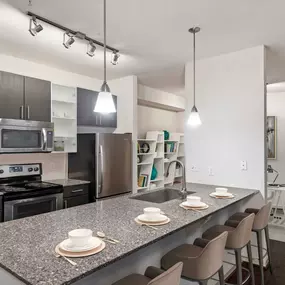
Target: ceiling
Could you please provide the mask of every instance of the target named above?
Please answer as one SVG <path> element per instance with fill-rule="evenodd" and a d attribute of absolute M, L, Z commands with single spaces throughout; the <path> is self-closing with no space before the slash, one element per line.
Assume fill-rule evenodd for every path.
<path fill-rule="evenodd" d="M 285 27 L 284 22 L 285 0 L 280 0 L 168 0 L 107 0 L 107 43 L 121 51 L 120 63 L 116 66 L 108 65 L 108 78 L 114 78 L 134 74 L 138 75 L 141 83 L 157 88 L 176 93 L 184 88 L 184 63 L 190 61 L 192 56 L 192 37 L 187 31 L 191 26 L 198 25 L 203 29 L 197 36 L 197 58 L 210 57 L 251 47 L 264 44 L 270 47 L 270 53 L 268 82 L 273 82 L 285 80 L 285 72 L 283 62 L 285 58 Z M 33 38 L 28 32 L 28 19 L 24 12 L 28 10 L 75 30 L 79 30 L 94 38 L 102 41 L 102 17 L 103 1 L 86 0 L 82 1 L 74 0 L 32 0 L 32 7 L 28 7 L 28 0 L 0 0 L 0 52 L 13 55 L 85 75 L 102 78 L 102 64 L 103 59 L 102 50 L 98 50 L 97 55 L 93 58 L 87 57 L 85 44 L 77 42 L 67 51 L 62 45 L 62 32 L 43 23 L 44 30 Z"/>

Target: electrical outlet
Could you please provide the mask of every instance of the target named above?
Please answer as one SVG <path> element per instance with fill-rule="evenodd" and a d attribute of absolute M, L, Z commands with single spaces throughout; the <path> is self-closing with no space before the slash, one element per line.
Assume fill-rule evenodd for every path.
<path fill-rule="evenodd" d="M 210 176 L 214 176 L 213 168 L 212 167 L 208 167 L 208 175 Z"/>
<path fill-rule="evenodd" d="M 198 172 L 198 169 L 196 165 L 192 165 L 191 167 L 191 171 L 194 172 Z"/>
<path fill-rule="evenodd" d="M 247 161 L 244 160 L 240 162 L 240 167 L 242 171 L 246 171 L 247 169 Z"/>

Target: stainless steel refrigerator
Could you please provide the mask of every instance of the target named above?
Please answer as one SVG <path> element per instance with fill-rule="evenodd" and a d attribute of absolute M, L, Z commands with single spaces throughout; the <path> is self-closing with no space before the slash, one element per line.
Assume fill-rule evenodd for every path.
<path fill-rule="evenodd" d="M 78 134 L 77 139 L 77 153 L 70 153 L 68 159 L 68 166 L 69 178 L 91 181 L 89 191 L 90 201 L 126 193 L 132 191 L 132 138 L 131 134 L 101 134 Z"/>

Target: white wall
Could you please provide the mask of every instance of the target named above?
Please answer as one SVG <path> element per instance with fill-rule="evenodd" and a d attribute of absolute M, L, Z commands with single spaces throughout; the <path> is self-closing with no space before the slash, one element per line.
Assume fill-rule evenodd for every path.
<path fill-rule="evenodd" d="M 265 138 L 264 134 L 265 124 L 265 68 L 264 64 L 265 50 L 263 46 L 253 48 L 197 61 L 196 72 L 196 105 L 199 111 L 203 123 L 200 127 L 195 129 L 186 126 L 185 133 L 186 142 L 185 147 L 187 166 L 187 181 L 217 185 L 233 185 L 242 187 L 259 189 L 264 194 L 265 176 Z M 185 72 L 186 92 L 192 96 L 192 63 L 187 63 Z M 239 163 L 243 160 L 247 161 L 248 171 L 241 171 Z M 214 176 L 209 176 L 207 167 L 212 167 Z M 194 101 L 188 101 L 187 115 Z M 198 172 L 191 171 L 192 166 L 197 166 Z"/>
<path fill-rule="evenodd" d="M 275 93 L 267 93 L 267 116 L 277 116 L 277 159 L 269 159 L 267 163 L 273 166 L 271 167 L 279 172 L 279 176 L 276 182 L 285 183 L 285 91 L 281 92 Z M 273 180 L 276 174 L 268 174 L 268 180 L 271 181 Z"/>
<path fill-rule="evenodd" d="M 81 87 L 84 88 L 99 91 L 102 84 L 102 80 L 81 75 L 65 71 L 45 65 L 6 55 L 0 53 L 0 70 L 41 79 L 48 80 L 54 83 L 69 86 Z M 118 96 L 118 127 L 115 132 L 120 133 L 129 132 L 133 133 L 137 136 L 136 128 L 137 129 L 136 120 L 132 119 L 136 116 L 137 92 L 137 78 L 134 76 L 130 76 L 123 78 L 109 81 L 112 92 Z M 20 162 L 27 163 L 41 160 L 45 165 L 58 164 L 59 160 L 63 160 L 59 164 L 60 167 L 55 171 L 51 171 L 52 167 L 43 168 L 45 173 L 50 179 L 51 174 L 54 174 L 55 178 L 64 178 L 66 175 L 66 169 L 61 165 L 67 165 L 67 154 L 56 154 L 56 157 L 52 154 L 43 155 L 41 154 L 35 154 L 31 155 L 10 155 L 0 156 L 0 164 L 5 163 L 17 163 L 17 157 Z"/>
<path fill-rule="evenodd" d="M 143 98 L 148 101 L 151 106 L 140 105 L 139 102 L 137 107 L 138 127 L 138 138 L 144 138 L 147 131 L 167 130 L 171 132 L 184 132 L 184 124 L 182 119 L 184 112 L 177 112 L 169 109 L 185 109 L 185 98 L 181 96 L 139 84 L 138 87 L 138 98 Z M 161 105 L 162 106 L 167 109 L 161 109 Z M 159 109 L 156 104 L 160 105 Z M 155 108 L 152 104 L 155 104 Z"/>

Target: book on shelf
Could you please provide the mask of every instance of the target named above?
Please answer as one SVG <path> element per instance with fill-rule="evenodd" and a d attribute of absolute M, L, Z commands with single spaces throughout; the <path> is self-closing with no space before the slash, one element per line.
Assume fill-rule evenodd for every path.
<path fill-rule="evenodd" d="M 170 152 L 176 152 L 177 148 L 177 143 L 175 142 L 165 142 L 165 152 L 169 153 Z"/>
<path fill-rule="evenodd" d="M 145 174 L 141 174 L 138 179 L 138 186 L 141 187 L 146 187 L 148 183 L 148 179 L 149 175 Z"/>

